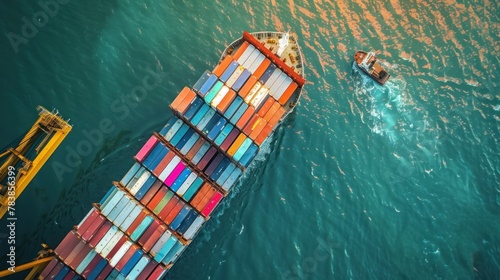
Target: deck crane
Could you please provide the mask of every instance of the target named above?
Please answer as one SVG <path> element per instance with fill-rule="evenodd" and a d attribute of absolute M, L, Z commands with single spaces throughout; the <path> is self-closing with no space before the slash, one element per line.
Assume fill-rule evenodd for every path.
<path fill-rule="evenodd" d="M 72 126 L 68 124 L 68 121 L 64 120 L 56 110 L 50 111 L 41 106 L 38 106 L 39 117 L 32 127 L 16 145 L 0 152 L 0 220 L 9 210 L 9 206 L 14 206 L 17 199 L 41 168 L 62 142 L 71 130 Z M 32 269 L 25 279 L 33 279 L 47 264 L 53 257 L 53 252 L 47 245 L 42 244 L 43 249 L 39 252 L 39 256 L 33 261 L 27 264 L 16 266 L 15 272 Z M 0 278 L 13 274 L 13 272 L 9 270 L 0 271 Z"/>

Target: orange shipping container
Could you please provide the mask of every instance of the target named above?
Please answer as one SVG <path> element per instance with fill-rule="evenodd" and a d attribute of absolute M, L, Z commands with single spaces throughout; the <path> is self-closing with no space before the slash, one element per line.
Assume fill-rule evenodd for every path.
<path fill-rule="evenodd" d="M 220 112 L 224 113 L 229 106 L 235 98 L 236 94 L 231 88 L 229 91 L 222 100 L 217 106 L 216 108 Z"/>
<path fill-rule="evenodd" d="M 273 116 L 268 123 L 269 123 L 273 128 L 281 118 L 285 112 L 285 109 L 283 107 L 279 107 L 278 110 Z"/>
<path fill-rule="evenodd" d="M 171 107 L 175 109 L 177 108 L 177 107 L 184 99 L 189 92 L 190 90 L 188 87 L 184 87 L 171 104 Z"/>
<path fill-rule="evenodd" d="M 236 52 L 235 52 L 233 56 L 234 60 L 237 60 L 243 53 L 249 45 L 250 44 L 246 41 L 245 40 Z"/>
<path fill-rule="evenodd" d="M 229 55 L 227 55 L 220 64 L 216 66 L 213 72 L 217 77 L 220 77 L 226 69 L 228 66 L 233 60 L 233 58 Z"/>
<path fill-rule="evenodd" d="M 183 100 L 177 107 L 176 109 L 181 113 L 184 113 L 189 106 L 191 102 L 192 102 L 196 95 L 196 93 L 191 90 L 190 89 L 186 96 Z"/>
<path fill-rule="evenodd" d="M 201 136 L 189 151 L 186 155 L 186 157 L 188 160 L 192 160 L 192 159 L 198 151 L 200 148 L 205 142 L 205 141 Z"/>
<path fill-rule="evenodd" d="M 236 128 L 237 127 L 241 130 L 244 128 L 247 123 L 255 113 L 255 109 L 253 107 L 249 106 L 242 116 L 240 118 L 236 124 Z"/>
<path fill-rule="evenodd" d="M 255 141 L 256 144 L 260 146 L 269 135 L 271 132 L 273 128 L 268 122 L 263 129 L 256 138 Z"/>
<path fill-rule="evenodd" d="M 268 122 L 261 118 L 259 118 L 258 122 L 255 127 L 252 131 L 249 136 L 252 140 L 255 140 L 257 137 L 267 124 L 267 123 Z"/>
<path fill-rule="evenodd" d="M 254 126 L 260 117 L 259 116 L 255 114 L 246 125 L 243 130 L 243 132 L 247 135 L 249 135 L 253 129 L 254 127 Z"/>
<path fill-rule="evenodd" d="M 147 212 L 144 210 L 142 210 L 131 225 L 125 231 L 129 236 L 131 235 L 144 219 L 147 215 Z"/>
<path fill-rule="evenodd" d="M 292 82 L 279 99 L 280 100 L 278 100 L 281 105 L 285 105 L 291 96 L 298 86 L 295 82 Z"/>
<path fill-rule="evenodd" d="M 185 205 L 185 203 L 181 200 L 179 200 L 175 206 L 170 212 L 164 220 L 167 225 L 170 225 L 171 223 L 177 215 L 182 209 Z"/>
<path fill-rule="evenodd" d="M 171 151 L 170 150 L 166 156 L 165 156 L 154 170 L 153 173 L 154 175 L 159 176 L 166 166 L 170 163 L 171 159 L 175 156 L 175 153 Z"/>
<path fill-rule="evenodd" d="M 270 122 L 271 119 L 277 111 L 281 106 L 278 102 L 275 102 L 271 107 L 264 117 L 264 119 L 268 122 Z"/>
<path fill-rule="evenodd" d="M 269 66 L 271 64 L 270 60 L 266 58 L 256 70 L 253 74 L 257 79 L 259 79 Z"/>
<path fill-rule="evenodd" d="M 211 187 L 209 183 L 205 183 L 194 197 L 191 201 L 190 204 L 194 207 L 196 207 L 203 198 L 207 192 L 210 188 Z"/>
<path fill-rule="evenodd" d="M 236 139 L 230 147 L 227 152 L 230 156 L 234 156 L 234 155 L 243 142 L 247 137 L 245 134 L 241 133 L 240 133 Z"/>
<path fill-rule="evenodd" d="M 261 108 L 259 109 L 258 114 L 259 116 L 264 117 L 267 112 L 271 107 L 275 101 L 273 97 L 269 96 L 268 98 Z"/>
<path fill-rule="evenodd" d="M 257 82 L 257 78 L 254 76 L 250 76 L 250 77 L 245 83 L 238 93 L 242 98 L 246 97 L 246 96 L 250 90 L 255 84 Z"/>
<path fill-rule="evenodd" d="M 199 211 L 201 212 L 206 205 L 210 200 L 216 192 L 216 189 L 212 187 L 207 191 L 207 192 L 202 200 L 198 204 L 195 208 Z"/>

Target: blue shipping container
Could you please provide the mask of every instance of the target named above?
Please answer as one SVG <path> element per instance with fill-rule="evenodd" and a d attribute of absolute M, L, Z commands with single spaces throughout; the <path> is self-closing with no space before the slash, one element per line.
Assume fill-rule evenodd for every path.
<path fill-rule="evenodd" d="M 192 172 L 187 166 L 181 173 L 178 177 L 174 182 L 170 188 L 172 191 L 177 192 L 177 191 L 187 178 L 191 173 Z"/>
<path fill-rule="evenodd" d="M 231 161 L 227 158 L 225 157 L 219 164 L 212 174 L 210 176 L 211 179 L 215 181 L 219 180 L 218 179 L 221 175 L 224 170 L 229 164 Z"/>
<path fill-rule="evenodd" d="M 211 107 L 206 104 L 203 104 L 201 108 L 199 110 L 191 120 L 191 123 L 195 126 L 197 125 L 208 111 L 210 108 Z"/>
<path fill-rule="evenodd" d="M 240 160 L 239 163 L 246 167 L 250 164 L 253 158 L 254 158 L 258 151 L 258 146 L 253 143 L 252 143 Z"/>
<path fill-rule="evenodd" d="M 181 150 L 190 138 L 191 138 L 195 131 L 193 129 L 189 128 L 187 132 L 184 135 L 180 141 L 175 145 L 178 150 Z"/>
<path fill-rule="evenodd" d="M 200 136 L 198 133 L 193 133 L 189 140 L 187 142 L 182 148 L 180 151 L 183 155 L 186 155 L 193 146 L 198 140 Z"/>
<path fill-rule="evenodd" d="M 193 102 L 192 101 L 188 108 L 184 114 L 184 117 L 189 120 L 190 120 L 201 107 L 204 103 L 203 99 L 197 97 L 196 96 Z"/>
<path fill-rule="evenodd" d="M 232 124 L 228 123 L 227 123 L 219 134 L 216 138 L 214 142 L 216 145 L 220 146 L 232 130 L 234 127 Z"/>
<path fill-rule="evenodd" d="M 199 92 L 204 83 L 205 83 L 210 76 L 211 74 L 207 69 L 198 80 L 193 87 L 193 89 Z"/>
<path fill-rule="evenodd" d="M 187 206 L 184 206 L 174 219 L 170 225 L 170 226 L 173 230 L 177 230 L 177 229 L 180 225 L 187 215 L 192 209 L 190 206 L 186 205 Z"/>
<path fill-rule="evenodd" d="M 208 138 L 212 140 L 214 140 L 221 131 L 226 123 L 227 123 L 226 119 L 222 117 L 220 117 L 218 121 L 214 127 L 212 129 L 207 135 Z"/>
<path fill-rule="evenodd" d="M 207 93 L 212 87 L 218 79 L 217 78 L 214 74 L 211 74 L 210 76 L 203 85 L 200 89 L 199 92 L 202 96 L 205 96 Z"/>
<path fill-rule="evenodd" d="M 226 111 L 225 110 L 224 116 L 228 119 L 230 119 L 232 116 L 237 110 L 240 106 L 242 102 L 243 104 L 243 99 L 239 96 L 237 96 L 233 101 Z"/>
<path fill-rule="evenodd" d="M 170 140 L 170 143 L 174 146 L 176 146 L 179 141 L 180 141 L 187 131 L 188 131 L 189 127 L 185 122 L 177 132 L 174 137 Z"/>
<path fill-rule="evenodd" d="M 226 69 L 222 75 L 221 74 L 220 80 L 224 82 L 228 81 L 227 80 L 233 73 L 239 65 L 238 62 L 234 61 L 226 68 Z"/>
<path fill-rule="evenodd" d="M 251 75 L 251 73 L 249 70 L 245 69 L 243 72 L 233 85 L 232 88 L 235 92 L 238 92 Z"/>

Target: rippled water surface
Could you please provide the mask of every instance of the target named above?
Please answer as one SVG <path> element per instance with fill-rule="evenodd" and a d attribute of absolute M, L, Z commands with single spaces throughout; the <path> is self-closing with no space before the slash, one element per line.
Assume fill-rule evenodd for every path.
<path fill-rule="evenodd" d="M 500 159 L 499 155 L 500 87 L 500 9 L 498 1 L 365 1 L 150 1 L 69 1 L 44 19 L 37 1 L 25 2 L 0 2 L 1 55 L 0 72 L 1 98 L 0 147 L 8 145 L 28 129 L 36 119 L 37 104 L 56 109 L 73 124 L 73 130 L 17 202 L 16 250 L 18 264 L 29 261 L 36 256 L 42 242 L 54 247 L 105 193 L 113 180 L 119 180 L 133 162 L 132 157 L 153 131 L 158 131 L 171 115 L 168 106 L 183 86 L 193 84 L 205 69 L 212 69 L 225 46 L 241 35 L 243 30 L 291 30 L 297 34 L 306 62 L 306 92 L 295 111 L 268 141 L 250 170 L 216 212 L 169 273 L 170 279 L 500 279 Z M 384 87 L 377 85 L 353 66 L 353 54 L 358 49 L 375 51 L 392 77 Z M 4 219 L 0 224 L 0 268 L 6 268 L 6 223 Z M 87 135 L 94 135 L 91 151 L 86 151 L 77 164 L 71 164 L 71 153 L 80 151 Z M 149 74 L 160 82 L 139 97 L 133 94 Z M 102 121 L 112 123 L 112 130 L 105 133 L 97 131 Z M 36 32 L 25 27 L 27 21 L 37 23 Z M 61 172 L 54 169 L 57 162 L 68 167 Z"/>

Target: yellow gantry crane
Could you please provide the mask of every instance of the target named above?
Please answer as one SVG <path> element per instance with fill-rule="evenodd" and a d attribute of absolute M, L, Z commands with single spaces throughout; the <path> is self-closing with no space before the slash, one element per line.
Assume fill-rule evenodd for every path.
<path fill-rule="evenodd" d="M 16 147 L 11 147 L 0 153 L 0 220 L 9 211 L 9 207 L 15 207 L 15 201 L 20 195 L 45 163 L 62 142 L 72 128 L 59 114 L 57 111 L 49 111 L 42 106 L 38 106 L 39 118 L 18 144 Z M 53 257 L 53 252 L 46 245 L 42 244 L 43 248 L 39 253 L 38 259 L 30 263 L 21 265 L 16 267 L 16 272 L 28 269 L 33 269 L 25 279 L 32 279 L 42 270 Z M 0 278 L 15 273 L 9 270 L 0 271 Z"/>

